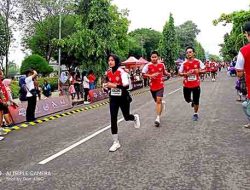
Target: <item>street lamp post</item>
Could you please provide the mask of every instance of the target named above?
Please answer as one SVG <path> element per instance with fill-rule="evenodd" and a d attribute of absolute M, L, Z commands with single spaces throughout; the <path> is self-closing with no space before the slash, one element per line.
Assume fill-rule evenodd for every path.
<path fill-rule="evenodd" d="M 58 59 L 58 64 L 59 68 L 58 69 L 58 75 L 60 78 L 61 70 L 61 48 L 59 45 Z M 60 9 L 59 18 L 59 41 L 61 41 L 61 30 L 62 20 L 61 15 L 61 11 Z"/>

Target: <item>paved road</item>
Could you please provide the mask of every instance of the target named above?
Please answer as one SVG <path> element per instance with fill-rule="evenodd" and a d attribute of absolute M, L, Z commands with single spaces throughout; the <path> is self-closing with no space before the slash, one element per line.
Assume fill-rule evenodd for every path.
<path fill-rule="evenodd" d="M 202 92 L 200 106 L 200 120 L 196 122 L 192 121 L 192 110 L 190 105 L 185 103 L 182 94 L 182 83 L 180 77 L 166 82 L 165 98 L 167 107 L 162 119 L 162 127 L 158 128 L 152 127 L 155 118 L 154 103 L 149 92 L 134 97 L 131 112 L 141 114 L 141 129 L 133 129 L 133 123 L 123 121 L 119 122 L 119 134 L 122 147 L 116 152 L 109 154 L 108 150 L 112 142 L 109 126 L 110 124 L 109 113 L 107 105 L 100 108 L 78 113 L 17 131 L 10 133 L 4 141 L 0 142 L 0 189 L 51 190 L 62 189 L 73 190 L 82 189 L 86 190 L 93 189 L 104 190 L 119 189 L 152 189 L 156 190 L 173 189 L 199 189 L 203 190 L 224 189 L 250 189 L 250 130 L 241 127 L 248 121 L 243 113 L 240 103 L 236 102 L 236 94 L 234 88 L 235 78 L 226 76 L 226 72 L 221 72 L 216 83 L 207 80 L 202 83 Z M 66 152 L 49 161 L 45 160 L 63 150 Z M 91 135 L 95 137 L 88 140 Z"/>

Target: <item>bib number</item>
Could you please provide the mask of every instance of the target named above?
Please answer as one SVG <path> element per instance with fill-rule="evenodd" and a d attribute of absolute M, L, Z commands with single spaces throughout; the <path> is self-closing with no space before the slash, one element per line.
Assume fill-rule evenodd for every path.
<path fill-rule="evenodd" d="M 197 79 L 196 75 L 192 75 L 188 76 L 188 81 L 196 81 Z"/>
<path fill-rule="evenodd" d="M 112 88 L 111 91 L 111 96 L 121 96 L 122 94 L 122 90 L 117 88 Z"/>

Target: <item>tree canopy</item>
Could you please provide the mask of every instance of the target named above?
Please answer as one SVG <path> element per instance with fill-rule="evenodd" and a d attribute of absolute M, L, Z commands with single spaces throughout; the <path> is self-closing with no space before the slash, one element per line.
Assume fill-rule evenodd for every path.
<path fill-rule="evenodd" d="M 23 74 L 29 69 L 35 69 L 39 73 L 45 76 L 53 72 L 53 69 L 44 58 L 39 55 L 35 54 L 34 54 L 25 58 L 22 63 L 20 70 L 21 74 Z"/>

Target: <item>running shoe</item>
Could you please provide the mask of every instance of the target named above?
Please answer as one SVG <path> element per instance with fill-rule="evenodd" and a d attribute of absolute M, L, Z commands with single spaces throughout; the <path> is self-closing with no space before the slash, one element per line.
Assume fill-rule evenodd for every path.
<path fill-rule="evenodd" d="M 244 126 L 244 127 L 250 129 L 250 123 L 245 125 Z"/>
<path fill-rule="evenodd" d="M 120 145 L 119 141 L 114 141 L 112 146 L 111 146 L 109 150 L 110 152 L 114 152 L 122 146 Z"/>
<path fill-rule="evenodd" d="M 4 137 L 2 136 L 0 136 L 0 141 L 4 140 Z"/>
<path fill-rule="evenodd" d="M 84 105 L 87 105 L 91 103 L 88 101 L 84 101 Z"/>
<path fill-rule="evenodd" d="M 135 114 L 134 117 L 135 117 L 134 124 L 135 129 L 136 128 L 140 128 L 140 119 L 138 114 Z"/>
<path fill-rule="evenodd" d="M 198 121 L 198 114 L 194 114 L 192 118 L 194 122 L 195 121 Z"/>
<path fill-rule="evenodd" d="M 160 125 L 160 120 L 161 119 L 157 118 L 154 123 L 155 125 L 155 127 L 159 127 Z"/>
<path fill-rule="evenodd" d="M 1 126 L 0 128 L 0 135 L 6 135 L 8 133 L 6 132 L 5 131 Z"/>

